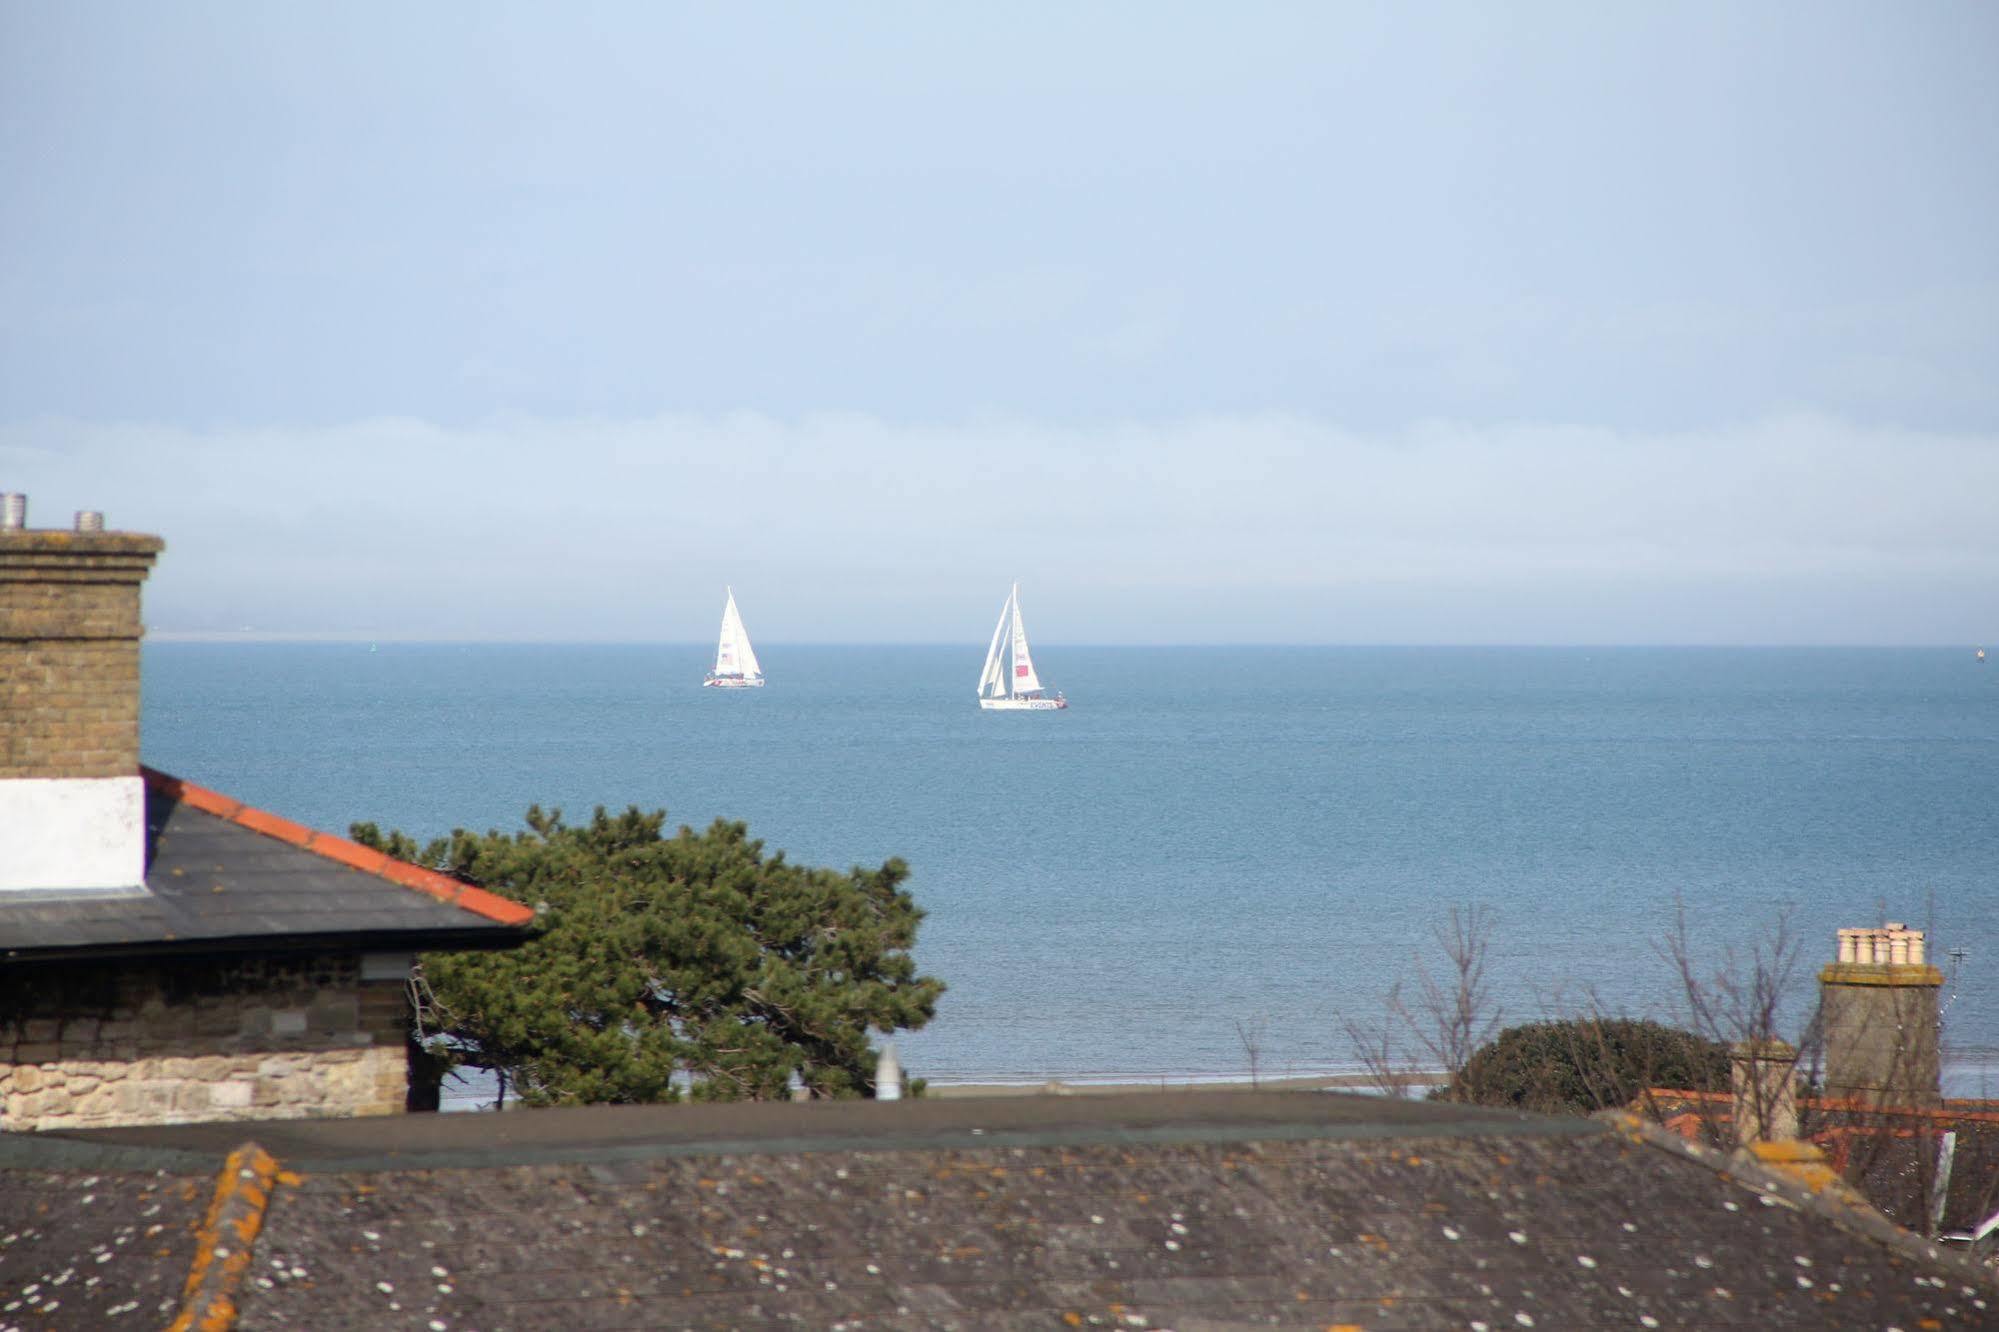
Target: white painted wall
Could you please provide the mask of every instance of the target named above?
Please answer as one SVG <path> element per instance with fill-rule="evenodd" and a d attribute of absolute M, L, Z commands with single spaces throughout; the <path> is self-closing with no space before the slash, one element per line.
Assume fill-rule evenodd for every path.
<path fill-rule="evenodd" d="M 31 890 L 112 888 L 129 889 L 141 886 L 144 876 L 144 791 L 140 776 L 86 779 L 0 779 L 0 892 Z"/>

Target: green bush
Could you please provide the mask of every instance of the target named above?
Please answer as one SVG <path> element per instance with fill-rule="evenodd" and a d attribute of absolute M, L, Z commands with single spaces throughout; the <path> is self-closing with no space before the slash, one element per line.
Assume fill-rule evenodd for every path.
<path fill-rule="evenodd" d="M 1527 1024 L 1510 1028 L 1478 1050 L 1440 1095 L 1443 1099 L 1547 1113 L 1586 1114 L 1631 1103 L 1648 1087 L 1725 1091 L 1730 1083 L 1727 1046 L 1692 1033 L 1641 1019 L 1576 1019 Z"/>

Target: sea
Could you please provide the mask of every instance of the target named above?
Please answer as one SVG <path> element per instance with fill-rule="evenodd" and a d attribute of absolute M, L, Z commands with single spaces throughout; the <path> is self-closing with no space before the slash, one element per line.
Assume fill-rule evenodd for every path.
<path fill-rule="evenodd" d="M 1148 1082 L 1330 1076 L 1360 1069 L 1360 1033 L 1409 1034 L 1390 1016 L 1392 995 L 1420 1011 L 1424 977 L 1450 979 L 1438 933 L 1475 910 L 1489 923 L 1484 1014 L 1507 1024 L 1589 1011 L 1684 1021 L 1686 995 L 1670 942 L 1678 934 L 1702 976 L 1747 976 L 1759 951 L 1788 959 L 1787 1020 L 1801 1021 L 1839 928 L 1899 920 L 1926 930 L 1943 973 L 1950 1091 L 1999 1097 L 1999 667 L 1953 649 L 1150 647 L 1037 646 L 1042 676 L 1071 700 L 1065 713 L 982 713 L 973 699 L 981 646 L 760 646 L 766 689 L 701 689 L 707 646 L 164 642 L 143 649 L 143 750 L 148 764 L 326 831 L 368 821 L 424 838 L 454 828 L 516 830 L 527 807 L 666 809 L 670 826 L 742 819 L 771 852 L 838 868 L 905 858 L 924 912 L 915 960 L 949 987 L 930 1025 L 894 1038 L 909 1074 L 939 1083 Z"/>

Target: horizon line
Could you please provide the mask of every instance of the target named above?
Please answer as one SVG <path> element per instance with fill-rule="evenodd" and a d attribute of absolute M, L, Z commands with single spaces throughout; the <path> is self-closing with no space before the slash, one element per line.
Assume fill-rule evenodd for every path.
<path fill-rule="evenodd" d="M 1056 649 L 1195 650 L 1288 649 L 1369 650 L 1735 650 L 1901 650 L 1942 651 L 1983 650 L 1979 642 L 1808 642 L 1760 641 L 1694 642 L 1648 641 L 1304 641 L 1256 640 L 1177 642 L 1099 642 L 1055 640 L 1037 645 L 1037 653 Z M 176 645 L 345 646 L 621 647 L 714 649 L 709 641 L 634 638 L 521 638 L 381 636 L 342 632 L 246 632 L 158 630 L 145 632 L 142 641 Z M 969 640 L 772 640 L 766 640 L 760 648 L 876 648 L 977 649 Z"/>

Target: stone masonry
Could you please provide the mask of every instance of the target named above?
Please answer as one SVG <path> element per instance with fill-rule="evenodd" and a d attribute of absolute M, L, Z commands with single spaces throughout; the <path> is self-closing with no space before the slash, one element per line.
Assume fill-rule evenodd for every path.
<path fill-rule="evenodd" d="M 1839 930 L 1839 959 L 1820 970 L 1821 1016 L 1825 1054 L 1824 1092 L 1828 1097 L 1878 1106 L 1933 1107 L 1940 1105 L 1940 996 L 1943 974 L 1925 961 L 1925 933 L 1891 921 L 1885 927 Z"/>
<path fill-rule="evenodd" d="M 0 710 L 7 718 L 0 730 L 0 779 L 128 777 L 138 771 L 140 587 L 164 543 L 156 536 L 116 532 L 0 531 Z"/>
<path fill-rule="evenodd" d="M 130 962 L 96 961 L 37 966 L 0 977 L 0 1129 L 11 1131 L 88 1128 L 189 1121 L 391 1114 L 404 1110 L 408 1084 L 406 988 L 403 980 L 363 981 L 357 956 Z"/>

